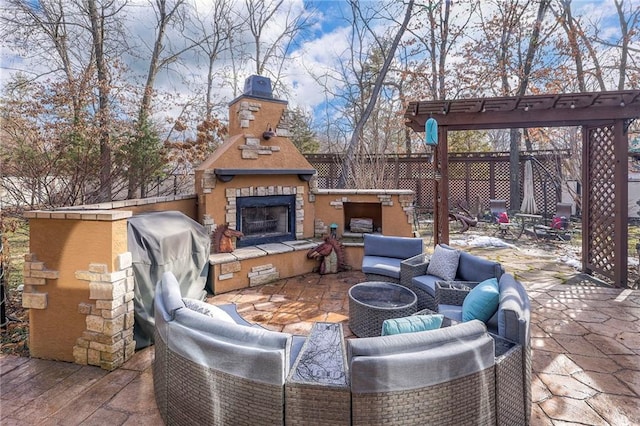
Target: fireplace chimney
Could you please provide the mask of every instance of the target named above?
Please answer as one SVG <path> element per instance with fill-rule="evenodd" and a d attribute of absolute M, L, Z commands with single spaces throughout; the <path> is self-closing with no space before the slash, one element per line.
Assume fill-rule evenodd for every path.
<path fill-rule="evenodd" d="M 254 97 L 266 99 L 273 99 L 271 83 L 270 79 L 266 77 L 255 75 L 250 75 L 245 81 L 244 91 L 244 95 Z"/>

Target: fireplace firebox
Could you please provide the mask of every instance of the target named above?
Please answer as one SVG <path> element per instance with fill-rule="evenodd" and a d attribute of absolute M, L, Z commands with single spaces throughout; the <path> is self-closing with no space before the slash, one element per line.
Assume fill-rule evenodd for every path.
<path fill-rule="evenodd" d="M 238 197 L 236 201 L 236 228 L 245 235 L 237 240 L 237 247 L 244 247 L 262 244 L 294 240 L 296 239 L 295 195 L 277 195 L 275 196 L 260 196 Z"/>

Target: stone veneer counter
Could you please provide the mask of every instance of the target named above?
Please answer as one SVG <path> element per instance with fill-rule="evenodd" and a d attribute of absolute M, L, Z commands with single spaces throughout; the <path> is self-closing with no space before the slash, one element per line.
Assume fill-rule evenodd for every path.
<path fill-rule="evenodd" d="M 296 240 L 286 242 L 265 244 L 241 248 L 237 249 L 230 253 L 219 253 L 210 255 L 210 265 L 222 264 L 235 261 L 257 258 L 269 255 L 312 249 L 318 246 L 321 242 L 310 240 Z"/>

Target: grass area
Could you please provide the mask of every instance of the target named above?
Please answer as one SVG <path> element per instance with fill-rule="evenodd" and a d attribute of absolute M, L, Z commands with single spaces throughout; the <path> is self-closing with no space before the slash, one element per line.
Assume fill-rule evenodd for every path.
<path fill-rule="evenodd" d="M 4 308 L 5 306 L 6 321 L 0 335 L 0 352 L 23 356 L 29 356 L 28 343 L 28 311 L 22 308 L 22 292 L 17 288 L 24 283 L 23 276 L 24 255 L 29 252 L 29 231 L 27 221 L 17 217 L 2 217 L 0 224 L 2 240 L 2 247 L 1 258 L 4 275 L 5 293 Z"/>

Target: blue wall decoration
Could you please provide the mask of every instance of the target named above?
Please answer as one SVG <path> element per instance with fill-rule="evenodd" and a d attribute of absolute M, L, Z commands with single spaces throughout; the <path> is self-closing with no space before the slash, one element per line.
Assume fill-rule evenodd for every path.
<path fill-rule="evenodd" d="M 425 124 L 425 144 L 432 146 L 437 146 L 438 142 L 438 134 L 437 121 L 433 118 L 429 118 Z"/>

